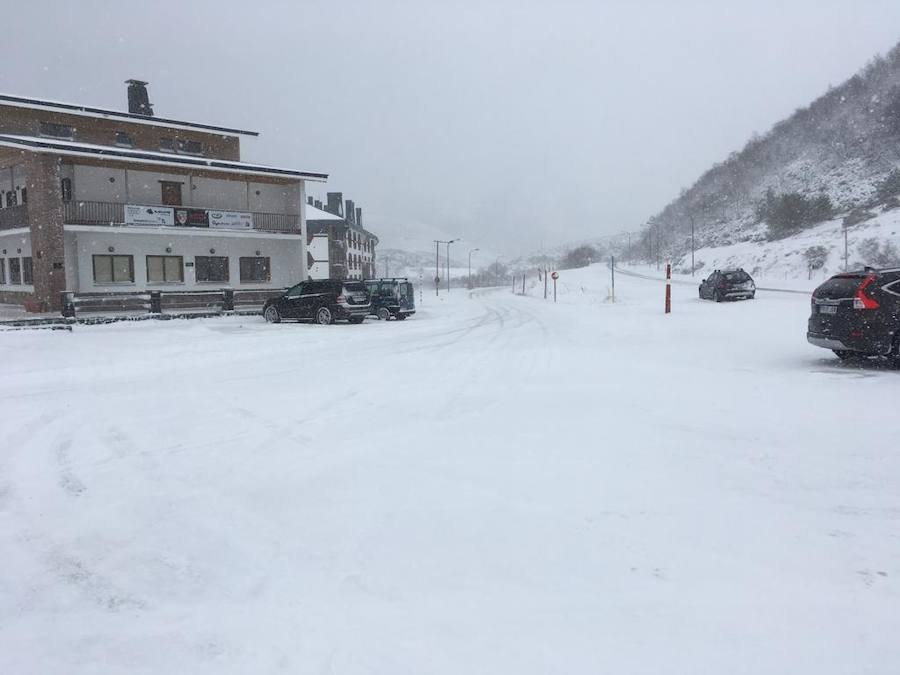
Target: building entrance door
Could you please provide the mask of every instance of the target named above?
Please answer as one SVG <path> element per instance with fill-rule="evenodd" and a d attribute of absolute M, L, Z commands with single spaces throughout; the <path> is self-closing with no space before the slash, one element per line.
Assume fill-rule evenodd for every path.
<path fill-rule="evenodd" d="M 182 206 L 182 185 L 180 182 L 164 181 L 160 181 L 162 204 L 170 206 Z"/>

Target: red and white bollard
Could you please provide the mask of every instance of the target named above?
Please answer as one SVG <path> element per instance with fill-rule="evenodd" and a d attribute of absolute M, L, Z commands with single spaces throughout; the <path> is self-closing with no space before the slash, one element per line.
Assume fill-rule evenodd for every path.
<path fill-rule="evenodd" d="M 666 275 L 665 298 L 665 313 L 667 314 L 671 313 L 671 265 L 667 263 L 666 266 Z"/>

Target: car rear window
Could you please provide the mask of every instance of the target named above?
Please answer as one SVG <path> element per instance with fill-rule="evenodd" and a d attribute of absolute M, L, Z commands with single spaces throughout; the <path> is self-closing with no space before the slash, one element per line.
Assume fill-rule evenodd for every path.
<path fill-rule="evenodd" d="M 724 279 L 729 282 L 738 283 L 742 283 L 750 280 L 749 276 L 746 272 L 742 271 L 736 271 L 734 272 L 727 272 L 723 273 Z"/>
<path fill-rule="evenodd" d="M 813 295 L 817 298 L 829 300 L 852 298 L 864 277 L 853 275 L 844 275 L 831 278 L 816 289 Z"/>
<path fill-rule="evenodd" d="M 344 292 L 347 293 L 364 293 L 368 291 L 366 285 L 361 282 L 346 282 L 343 284 Z"/>

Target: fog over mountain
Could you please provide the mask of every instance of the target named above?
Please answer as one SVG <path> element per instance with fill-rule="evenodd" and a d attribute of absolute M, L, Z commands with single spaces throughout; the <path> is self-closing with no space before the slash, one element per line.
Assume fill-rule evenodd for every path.
<path fill-rule="evenodd" d="M 123 109 L 125 78 L 146 79 L 158 114 L 260 130 L 262 137 L 245 145 L 246 159 L 331 173 L 328 189 L 341 190 L 364 208 L 368 223 L 390 247 L 421 249 L 436 236 L 455 237 L 511 255 L 637 227 L 715 163 L 834 84 L 844 80 L 876 53 L 886 53 L 897 39 L 900 3 L 884 1 L 711 2 L 703 0 L 623 2 L 410 2 L 162 2 L 149 3 L 6 3 L 17 28 L 5 34 L 0 91 Z"/>

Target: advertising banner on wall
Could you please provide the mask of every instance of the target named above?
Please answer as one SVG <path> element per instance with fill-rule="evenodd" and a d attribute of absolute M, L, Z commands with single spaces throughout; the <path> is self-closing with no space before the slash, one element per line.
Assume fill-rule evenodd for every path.
<path fill-rule="evenodd" d="M 215 211 L 209 210 L 208 215 L 209 227 L 219 229 L 244 230 L 249 230 L 253 229 L 253 218 L 252 213 L 228 211 Z"/>
<path fill-rule="evenodd" d="M 181 227 L 209 227 L 209 221 L 206 210 L 201 209 L 181 208 L 174 208 L 175 225 Z"/>
<path fill-rule="evenodd" d="M 174 216 L 173 209 L 169 207 L 162 207 L 135 205 L 130 205 L 126 204 L 124 207 L 124 219 L 126 225 L 151 226 L 170 226 L 174 225 Z"/>

